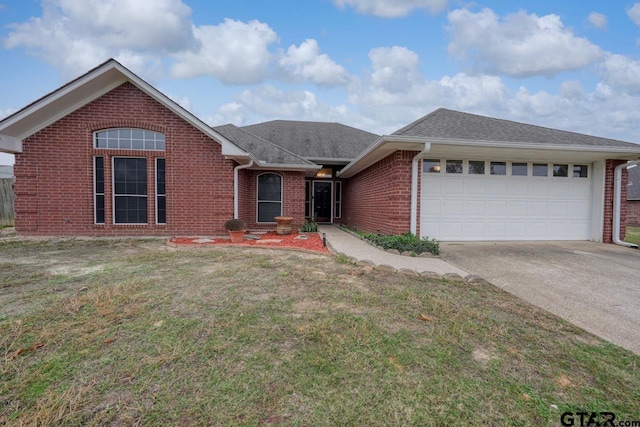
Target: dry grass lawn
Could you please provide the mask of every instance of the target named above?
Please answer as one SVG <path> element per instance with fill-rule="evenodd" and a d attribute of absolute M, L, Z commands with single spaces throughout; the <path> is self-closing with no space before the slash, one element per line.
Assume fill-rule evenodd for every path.
<path fill-rule="evenodd" d="M 621 420 L 640 419 L 640 357 L 595 337 L 492 286 L 462 284 L 360 268 L 340 259 L 292 252 L 234 248 L 174 249 L 154 240 L 0 241 L 0 425 L 180 425 L 316 425 L 558 425 L 563 411 L 611 411 Z"/>

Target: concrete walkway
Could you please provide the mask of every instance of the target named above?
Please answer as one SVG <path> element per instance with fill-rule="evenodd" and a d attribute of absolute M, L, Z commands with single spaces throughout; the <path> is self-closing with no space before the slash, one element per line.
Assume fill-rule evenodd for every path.
<path fill-rule="evenodd" d="M 369 262 L 376 266 L 381 266 L 392 267 L 397 270 L 403 269 L 412 270 L 421 274 L 435 276 L 446 276 L 454 279 L 457 274 L 460 278 L 469 280 L 473 279 L 469 273 L 438 258 L 429 258 L 405 256 L 390 253 L 375 247 L 352 234 L 336 226 L 330 225 L 318 225 L 318 232 L 325 233 L 328 245 L 334 253 L 343 254 L 357 261 L 365 264 Z"/>

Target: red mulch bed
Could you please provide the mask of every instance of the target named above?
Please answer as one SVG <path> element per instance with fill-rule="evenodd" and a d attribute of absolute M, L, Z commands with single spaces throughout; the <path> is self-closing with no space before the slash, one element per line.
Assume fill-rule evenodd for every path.
<path fill-rule="evenodd" d="M 314 233 L 305 234 L 309 239 L 295 239 L 303 233 L 294 233 L 287 235 L 278 235 L 275 231 L 271 231 L 264 234 L 259 234 L 259 240 L 245 238 L 242 243 L 232 243 L 228 237 L 214 237 L 211 242 L 194 242 L 202 238 L 196 237 L 174 237 L 169 240 L 169 244 L 180 246 L 206 246 L 225 245 L 246 246 L 288 248 L 292 248 L 325 253 L 329 253 L 328 249 L 324 246 L 322 239 L 318 234 Z M 280 240 L 280 242 L 270 242 L 264 240 Z"/>

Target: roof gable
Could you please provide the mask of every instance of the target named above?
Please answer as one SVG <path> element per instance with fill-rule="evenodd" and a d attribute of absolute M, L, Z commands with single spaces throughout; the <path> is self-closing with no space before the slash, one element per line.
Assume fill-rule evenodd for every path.
<path fill-rule="evenodd" d="M 222 145 L 222 155 L 248 157 L 247 153 L 215 131 L 199 119 L 129 70 L 114 59 L 109 60 L 0 121 L 0 150 L 16 152 L 21 151 L 21 140 L 35 133 L 128 81 L 151 97 Z"/>
<path fill-rule="evenodd" d="M 334 122 L 319 122 L 276 120 L 242 127 L 242 129 L 306 159 L 313 160 L 335 160 L 348 161 L 354 158 L 368 147 L 377 139 L 378 135 Z"/>
<path fill-rule="evenodd" d="M 456 111 L 440 108 L 393 133 L 393 135 L 398 135 L 450 140 L 473 141 L 483 141 L 548 145 L 623 148 L 640 149 L 638 144 L 555 129 Z"/>

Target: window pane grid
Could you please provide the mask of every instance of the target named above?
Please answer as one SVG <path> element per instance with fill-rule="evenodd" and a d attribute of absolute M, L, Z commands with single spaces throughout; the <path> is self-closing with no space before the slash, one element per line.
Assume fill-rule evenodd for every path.
<path fill-rule="evenodd" d="M 335 201 L 334 214 L 334 218 L 341 218 L 341 205 L 342 193 L 341 195 L 342 189 L 342 183 L 338 181 L 336 182 L 335 183 Z"/>
<path fill-rule="evenodd" d="M 104 191 L 104 157 L 95 157 L 94 160 L 94 220 L 95 224 L 105 224 L 105 214 Z"/>
<path fill-rule="evenodd" d="M 165 160 L 164 158 L 157 158 L 156 161 L 156 223 L 161 224 L 166 224 L 166 183 Z"/>
<path fill-rule="evenodd" d="M 272 173 L 268 173 L 257 176 L 257 218 L 258 222 L 275 222 L 275 217 L 282 215 L 282 176 Z"/>
<path fill-rule="evenodd" d="M 147 171 L 146 158 L 113 158 L 113 175 L 114 219 L 114 223 L 121 224 L 142 224 L 147 223 Z"/>
<path fill-rule="evenodd" d="M 124 149 L 153 150 L 165 150 L 166 144 L 165 135 L 161 133 L 139 129 L 109 129 L 111 130 L 100 131 L 95 133 L 95 148 Z"/>

